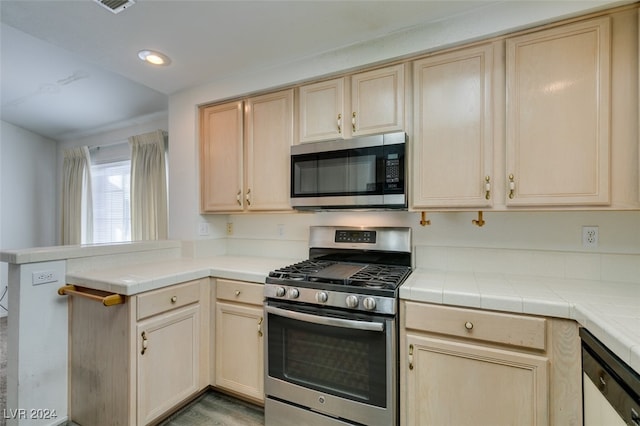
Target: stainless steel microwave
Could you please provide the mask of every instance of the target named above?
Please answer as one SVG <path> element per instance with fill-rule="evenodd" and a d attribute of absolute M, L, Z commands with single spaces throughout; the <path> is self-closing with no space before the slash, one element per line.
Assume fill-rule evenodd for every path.
<path fill-rule="evenodd" d="M 405 149 L 407 135 L 403 132 L 398 132 L 343 140 L 336 140 L 296 145 L 291 147 L 291 204 L 294 208 L 304 210 L 359 209 L 407 209 Z"/>

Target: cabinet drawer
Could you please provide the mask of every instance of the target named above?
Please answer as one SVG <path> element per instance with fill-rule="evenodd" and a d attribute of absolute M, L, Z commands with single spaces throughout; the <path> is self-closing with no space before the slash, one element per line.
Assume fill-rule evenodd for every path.
<path fill-rule="evenodd" d="M 543 318 L 452 307 L 409 302 L 405 302 L 406 309 L 405 318 L 405 328 L 411 329 L 503 344 L 541 350 L 546 350 L 546 319 Z"/>
<path fill-rule="evenodd" d="M 264 286 L 260 284 L 227 280 L 222 279 L 218 279 L 216 286 L 216 298 L 243 303 L 259 305 L 263 305 L 264 293 Z"/>
<path fill-rule="evenodd" d="M 141 294 L 137 298 L 137 319 L 139 320 L 173 309 L 191 304 L 199 301 L 200 295 L 200 281 L 193 281 Z"/>

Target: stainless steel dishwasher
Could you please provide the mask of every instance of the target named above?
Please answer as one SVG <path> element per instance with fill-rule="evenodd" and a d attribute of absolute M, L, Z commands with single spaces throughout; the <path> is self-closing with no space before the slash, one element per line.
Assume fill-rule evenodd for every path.
<path fill-rule="evenodd" d="M 596 338 L 585 329 L 581 327 L 580 334 L 582 341 L 583 398 L 584 426 L 621 425 L 640 426 L 640 375 L 613 353 Z"/>

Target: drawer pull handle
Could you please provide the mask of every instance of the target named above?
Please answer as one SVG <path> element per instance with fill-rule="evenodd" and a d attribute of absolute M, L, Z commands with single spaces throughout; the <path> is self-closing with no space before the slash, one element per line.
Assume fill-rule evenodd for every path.
<path fill-rule="evenodd" d="M 177 296 L 173 296 L 172 298 L 171 296 L 171 303 L 176 303 L 177 301 Z"/>
<path fill-rule="evenodd" d="M 141 355 L 144 355 L 147 349 L 148 345 L 148 340 L 146 336 L 146 332 L 143 331 L 141 334 L 142 340 L 142 346 Z"/>
<path fill-rule="evenodd" d="M 263 317 L 260 317 L 259 321 L 258 322 L 258 336 L 261 337 L 263 336 L 262 325 L 263 321 Z"/>
<path fill-rule="evenodd" d="M 235 292 L 235 296 L 237 297 L 240 296 L 241 292 L 240 290 L 236 290 Z"/>
<path fill-rule="evenodd" d="M 472 322 L 468 321 L 464 323 L 464 325 L 467 330 L 470 331 L 472 330 L 474 326 Z"/>

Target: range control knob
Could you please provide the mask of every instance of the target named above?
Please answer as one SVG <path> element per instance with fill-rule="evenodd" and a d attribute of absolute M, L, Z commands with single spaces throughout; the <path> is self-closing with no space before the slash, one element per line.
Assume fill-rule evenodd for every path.
<path fill-rule="evenodd" d="M 370 310 L 371 311 L 375 310 L 376 306 L 376 302 L 374 298 L 370 297 L 366 297 L 363 301 L 363 305 L 366 310 Z"/>
<path fill-rule="evenodd" d="M 326 292 L 322 291 L 316 293 L 315 298 L 318 303 L 323 303 L 327 302 L 328 298 L 328 294 Z"/>
<path fill-rule="evenodd" d="M 286 293 L 286 289 L 283 287 L 277 287 L 275 291 L 276 297 L 284 297 Z"/>
<path fill-rule="evenodd" d="M 349 308 L 356 308 L 358 305 L 358 300 L 357 296 L 353 295 L 350 295 L 346 297 L 346 306 Z"/>
<path fill-rule="evenodd" d="M 299 290 L 296 288 L 290 288 L 288 291 L 288 297 L 291 299 L 295 299 L 299 297 Z"/>

